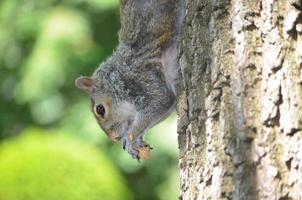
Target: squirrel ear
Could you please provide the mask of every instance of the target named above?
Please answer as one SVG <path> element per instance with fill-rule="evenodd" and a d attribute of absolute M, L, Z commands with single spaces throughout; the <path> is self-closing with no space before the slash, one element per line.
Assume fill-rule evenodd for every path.
<path fill-rule="evenodd" d="M 92 78 L 84 76 L 82 76 L 78 78 L 75 81 L 75 85 L 76 87 L 89 93 L 91 93 L 92 92 L 94 87 L 95 87 L 95 80 Z"/>

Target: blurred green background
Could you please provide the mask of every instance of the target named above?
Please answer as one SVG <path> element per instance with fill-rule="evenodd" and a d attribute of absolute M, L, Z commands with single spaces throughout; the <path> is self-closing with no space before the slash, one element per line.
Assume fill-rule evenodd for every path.
<path fill-rule="evenodd" d="M 140 163 L 134 160 L 124 151 L 119 144 L 112 144 L 98 126 L 90 110 L 90 102 L 87 95 L 74 87 L 74 79 L 80 75 L 90 75 L 101 62 L 112 53 L 117 44 L 117 35 L 119 27 L 119 21 L 118 0 L 0 0 L 0 7 L 0 186 L 0 200 L 75 200 L 79 199 L 98 200 L 168 200 L 177 199 L 179 193 L 178 166 L 178 156 L 175 114 L 151 130 L 145 140 L 154 147 L 151 160 Z"/>

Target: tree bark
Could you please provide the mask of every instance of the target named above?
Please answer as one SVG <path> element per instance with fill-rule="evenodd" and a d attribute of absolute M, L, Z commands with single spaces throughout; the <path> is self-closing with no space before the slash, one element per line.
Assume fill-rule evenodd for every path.
<path fill-rule="evenodd" d="M 180 44 L 181 50 L 180 62 L 181 72 L 179 83 L 178 114 L 178 129 L 180 154 L 181 192 L 180 199 L 186 200 L 201 199 L 277 199 L 281 200 L 294 199 L 302 199 L 302 20 L 302 0 L 186 0 L 186 15 Z"/>

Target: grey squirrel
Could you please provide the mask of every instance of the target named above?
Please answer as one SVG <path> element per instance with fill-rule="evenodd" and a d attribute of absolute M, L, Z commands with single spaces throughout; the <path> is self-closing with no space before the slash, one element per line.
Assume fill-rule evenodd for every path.
<path fill-rule="evenodd" d="M 81 76 L 75 80 L 76 87 L 85 91 L 90 95 L 92 104 L 93 112 L 100 126 L 112 141 L 122 143 L 124 149 L 135 159 L 149 159 L 151 146 L 144 142 L 143 137 L 146 131 L 169 116 L 175 110 L 176 98 L 176 82 L 179 71 L 178 56 L 178 42 L 184 14 L 183 4 L 182 0 L 120 0 L 121 28 L 119 32 L 119 44 L 112 56 L 99 66 L 91 77 Z"/>

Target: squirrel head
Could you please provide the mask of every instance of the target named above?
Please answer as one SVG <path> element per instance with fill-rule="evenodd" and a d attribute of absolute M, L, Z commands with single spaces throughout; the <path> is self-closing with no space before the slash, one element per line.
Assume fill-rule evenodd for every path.
<path fill-rule="evenodd" d="M 103 86 L 101 81 L 94 78 L 90 77 L 81 76 L 75 80 L 76 87 L 86 92 L 90 95 L 92 104 L 92 111 L 98 123 L 103 130 L 110 139 L 114 142 L 118 142 L 122 137 L 132 123 L 134 119 L 135 112 L 135 107 L 131 104 L 125 101 L 122 102 L 114 100 L 112 96 L 108 90 L 108 88 Z M 104 89 L 107 88 L 107 90 Z"/>

